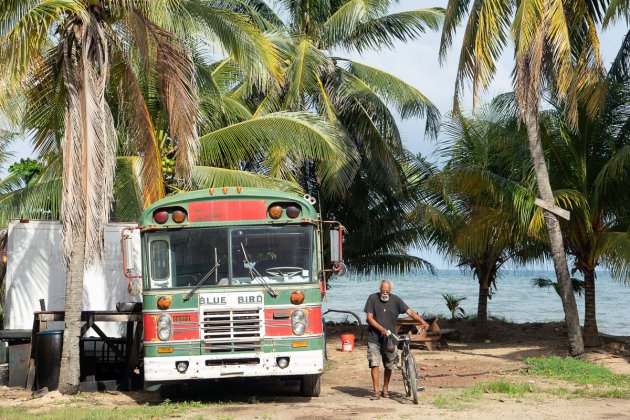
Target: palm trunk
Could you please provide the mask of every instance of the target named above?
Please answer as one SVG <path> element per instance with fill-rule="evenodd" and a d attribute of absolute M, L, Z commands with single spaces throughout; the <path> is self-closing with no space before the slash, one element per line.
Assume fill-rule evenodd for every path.
<path fill-rule="evenodd" d="M 550 248 L 559 287 L 568 331 L 569 349 L 570 354 L 575 356 L 584 353 L 584 344 L 580 327 L 578 310 L 572 287 L 560 226 L 557 217 L 552 213 L 544 211 L 545 223 L 549 239 Z M 524 121 L 526 126 L 528 141 L 536 176 L 537 185 L 541 198 L 548 203 L 554 204 L 554 200 L 542 147 L 539 126 L 538 112 L 539 112 L 538 102 L 534 103 L 529 103 L 523 113 Z"/>
<path fill-rule="evenodd" d="M 596 347 L 601 346 L 602 343 L 599 337 L 596 316 L 595 287 L 595 269 L 588 269 L 583 271 L 584 277 L 585 307 L 584 330 L 584 343 L 586 347 Z"/>
<path fill-rule="evenodd" d="M 479 286 L 479 292 L 477 314 L 475 326 L 475 336 L 479 338 L 487 338 L 489 333 L 488 322 L 488 313 L 487 309 L 488 305 L 489 289 L 488 284 L 484 285 L 482 281 L 480 281 Z"/>
<path fill-rule="evenodd" d="M 83 296 L 83 284 L 85 253 L 85 226 L 82 222 L 78 224 L 82 226 L 78 230 L 72 253 L 66 280 L 65 313 L 65 329 L 63 343 L 59 382 L 59 389 L 62 394 L 76 394 L 78 391 L 78 387 L 80 375 L 79 345 L 81 325 L 82 300 Z"/>

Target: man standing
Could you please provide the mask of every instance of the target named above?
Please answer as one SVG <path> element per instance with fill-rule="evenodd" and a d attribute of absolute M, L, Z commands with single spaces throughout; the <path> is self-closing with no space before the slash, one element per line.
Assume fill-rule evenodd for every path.
<path fill-rule="evenodd" d="M 380 292 L 371 294 L 368 298 L 364 310 L 367 316 L 368 327 L 368 349 L 367 353 L 373 386 L 372 400 L 376 400 L 382 397 L 389 398 L 388 389 L 392 371 L 397 361 L 397 351 L 387 352 L 387 334 L 389 330 L 395 334 L 398 316 L 405 313 L 421 323 L 425 329 L 429 327 L 428 323 L 414 311 L 407 306 L 401 298 L 391 293 L 393 283 L 389 280 L 382 280 L 380 284 Z M 385 368 L 382 392 L 379 395 L 379 368 L 382 362 Z"/>

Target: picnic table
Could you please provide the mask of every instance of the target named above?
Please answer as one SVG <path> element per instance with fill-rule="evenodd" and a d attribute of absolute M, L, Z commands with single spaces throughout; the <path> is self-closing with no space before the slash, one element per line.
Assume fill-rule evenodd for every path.
<path fill-rule="evenodd" d="M 143 322 L 142 312 L 122 311 L 82 311 L 81 318 L 84 323 L 79 334 L 82 338 L 91 328 L 102 339 L 105 344 L 124 364 L 122 381 L 125 387 L 131 387 L 130 379 L 139 357 L 140 344 L 142 340 Z M 26 385 L 26 389 L 33 389 L 35 378 L 36 336 L 38 332 L 47 330 L 48 322 L 57 321 L 63 321 L 65 317 L 64 311 L 35 311 L 34 316 L 31 343 L 31 359 L 29 363 L 28 375 Z M 123 354 L 116 344 L 116 340 L 109 337 L 99 328 L 96 322 L 126 322 L 125 350 Z"/>
<path fill-rule="evenodd" d="M 434 316 L 422 317 L 429 325 L 428 330 L 424 330 L 421 323 L 410 317 L 399 318 L 397 322 L 397 334 L 405 333 L 411 337 L 410 344 L 423 344 L 430 351 L 434 350 L 434 346 L 437 342 L 441 348 L 447 348 L 448 344 L 444 336 L 444 335 L 456 332 L 458 331 L 454 329 L 441 329 L 438 324 L 438 317 Z"/>

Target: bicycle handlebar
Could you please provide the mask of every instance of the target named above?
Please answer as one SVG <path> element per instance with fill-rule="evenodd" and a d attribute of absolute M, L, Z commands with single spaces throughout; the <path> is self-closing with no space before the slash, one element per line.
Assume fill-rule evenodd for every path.
<path fill-rule="evenodd" d="M 393 337 L 397 344 L 398 343 L 402 341 L 409 341 L 411 340 L 410 336 L 406 334 L 402 334 L 398 336 L 396 334 L 389 332 L 391 333 L 387 336 L 389 337 Z"/>

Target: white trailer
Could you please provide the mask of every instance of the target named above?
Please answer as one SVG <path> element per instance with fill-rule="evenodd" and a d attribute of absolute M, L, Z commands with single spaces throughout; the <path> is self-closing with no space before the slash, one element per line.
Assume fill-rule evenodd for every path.
<path fill-rule="evenodd" d="M 33 323 L 33 312 L 40 310 L 40 299 L 44 299 L 47 311 L 64 311 L 66 275 L 62 263 L 61 250 L 62 238 L 60 221 L 26 220 L 11 220 L 8 227 L 7 266 L 5 282 L 6 292 L 4 326 L 5 330 L 31 330 Z M 117 302 L 141 302 L 141 295 L 131 296 L 128 292 L 129 279 L 125 278 L 122 267 L 121 242 L 122 229 L 136 227 L 129 223 L 109 223 L 105 229 L 105 245 L 102 265 L 88 270 L 84 276 L 83 311 L 115 311 Z M 125 335 L 125 324 L 109 322 L 98 324 L 104 333 L 111 337 L 121 337 Z M 136 267 L 141 267 L 140 239 L 138 230 L 134 230 L 133 253 Z M 62 328 L 60 322 L 58 326 L 49 325 L 49 329 Z M 139 283 L 141 279 L 134 279 Z"/>

